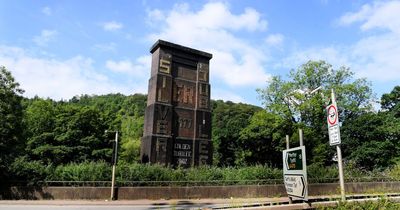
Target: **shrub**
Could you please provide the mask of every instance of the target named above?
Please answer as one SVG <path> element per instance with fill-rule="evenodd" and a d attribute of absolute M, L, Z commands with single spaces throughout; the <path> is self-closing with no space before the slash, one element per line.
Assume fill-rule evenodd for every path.
<path fill-rule="evenodd" d="M 325 166 L 325 167 L 320 164 L 316 163 L 318 164 L 312 164 L 307 167 L 307 172 L 308 178 L 310 183 L 324 183 L 331 182 L 337 179 L 338 179 L 338 171 L 337 167 L 333 166 Z"/>
<path fill-rule="evenodd" d="M 317 209 L 325 210 L 329 210 L 333 209 L 338 210 L 349 210 L 347 209 L 356 210 L 375 210 L 379 209 L 392 210 L 397 210 L 400 208 L 400 204 L 394 202 L 384 198 L 381 198 L 376 201 L 356 202 L 340 202 L 337 206 L 333 207 L 322 207 Z"/>
<path fill-rule="evenodd" d="M 102 161 L 100 162 L 90 162 L 76 163 L 72 163 L 65 165 L 61 165 L 57 166 L 52 175 L 48 177 L 48 181 L 106 181 L 110 180 L 111 174 L 111 169 L 110 165 Z"/>
<path fill-rule="evenodd" d="M 28 185 L 36 185 L 41 181 L 45 180 L 50 174 L 53 174 L 54 169 L 52 165 L 44 165 L 43 162 L 39 161 L 30 161 L 25 157 L 19 157 L 12 163 L 10 167 L 10 171 L 13 176 L 14 181 L 13 179 L 11 182 L 22 182 L 27 184 Z"/>

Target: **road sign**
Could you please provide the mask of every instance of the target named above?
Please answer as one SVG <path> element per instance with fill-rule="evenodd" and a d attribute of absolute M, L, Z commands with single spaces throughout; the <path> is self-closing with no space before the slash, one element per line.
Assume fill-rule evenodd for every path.
<path fill-rule="evenodd" d="M 306 198 L 307 196 L 306 194 L 307 190 L 306 181 L 304 176 L 300 175 L 285 175 L 284 178 L 285 187 L 289 196 L 299 197 L 302 198 Z"/>
<path fill-rule="evenodd" d="M 333 126 L 330 126 L 329 128 L 329 132 L 328 130 L 329 136 L 329 141 L 331 146 L 337 145 L 341 144 L 340 132 L 339 125 L 337 124 Z"/>
<path fill-rule="evenodd" d="M 284 182 L 287 193 L 290 197 L 294 197 L 304 199 L 302 200 L 307 200 L 308 194 L 307 180 L 306 161 L 305 150 L 305 146 L 295 147 L 297 148 L 288 149 L 283 151 L 283 163 Z"/>
<path fill-rule="evenodd" d="M 332 103 L 334 104 L 329 105 L 327 109 L 327 121 L 328 125 L 329 141 L 331 146 L 337 145 L 341 144 L 340 132 L 339 123 L 338 113 L 336 103 Z"/>
<path fill-rule="evenodd" d="M 333 126 L 337 124 L 338 122 L 338 117 L 337 108 L 335 104 L 331 104 L 328 108 L 328 118 L 327 116 L 328 124 L 331 126 Z"/>

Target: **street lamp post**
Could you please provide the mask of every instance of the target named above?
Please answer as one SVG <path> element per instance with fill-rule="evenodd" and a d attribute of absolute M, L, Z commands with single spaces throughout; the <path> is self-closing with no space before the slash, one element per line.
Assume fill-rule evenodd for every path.
<path fill-rule="evenodd" d="M 299 140 L 300 146 L 303 146 L 304 144 L 303 135 L 303 131 L 300 127 L 299 132 Z M 311 91 L 307 92 L 305 92 L 306 98 L 307 98 L 310 99 L 306 96 L 314 94 L 316 92 L 322 88 L 322 86 L 320 86 Z"/>
<path fill-rule="evenodd" d="M 111 188 L 111 193 L 110 198 L 111 200 L 115 200 L 115 184 L 116 166 L 117 162 L 118 148 L 118 131 L 112 131 L 115 132 L 115 141 L 113 149 L 112 167 L 112 171 Z M 107 131 L 106 129 L 106 133 L 111 131 Z"/>

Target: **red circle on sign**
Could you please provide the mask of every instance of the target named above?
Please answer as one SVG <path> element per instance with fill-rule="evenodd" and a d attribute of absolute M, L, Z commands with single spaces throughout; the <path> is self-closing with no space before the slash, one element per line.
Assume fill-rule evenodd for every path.
<path fill-rule="evenodd" d="M 336 123 L 338 116 L 336 106 L 332 105 L 330 107 L 329 105 L 328 112 L 328 123 L 332 125 L 334 125 Z M 332 123 L 329 116 L 331 108 L 332 109 L 334 109 L 335 117 L 334 116 L 334 120 Z"/>

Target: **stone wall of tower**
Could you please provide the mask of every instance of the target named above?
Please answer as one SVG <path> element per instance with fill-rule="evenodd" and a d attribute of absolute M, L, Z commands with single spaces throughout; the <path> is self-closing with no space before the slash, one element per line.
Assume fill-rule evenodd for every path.
<path fill-rule="evenodd" d="M 209 72 L 209 62 L 212 57 L 211 54 L 179 45 L 160 40 L 155 43 L 151 49 L 152 56 L 151 75 L 149 82 L 147 107 L 145 112 L 144 133 L 141 142 L 141 159 L 143 163 L 156 163 L 168 166 L 179 166 L 186 167 L 195 166 L 212 163 L 211 120 Z"/>

